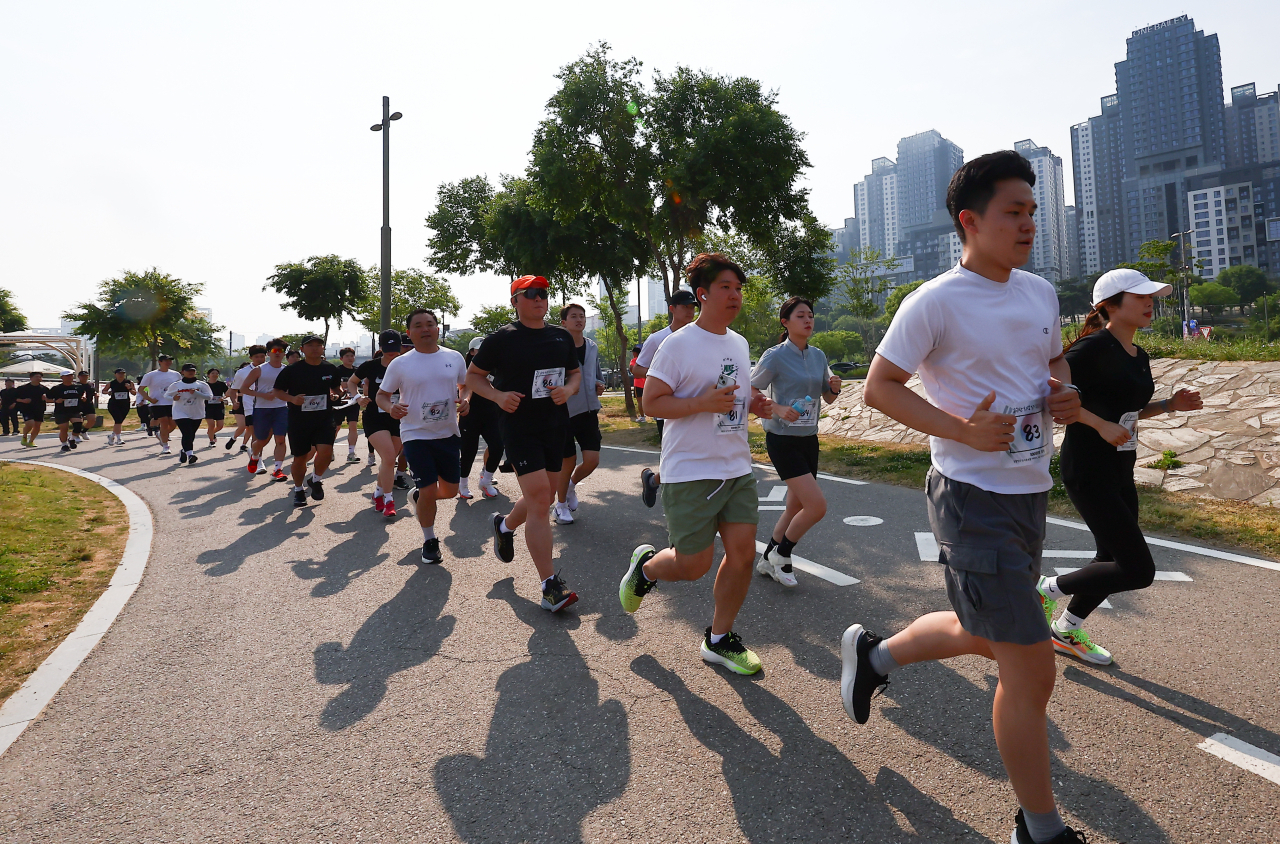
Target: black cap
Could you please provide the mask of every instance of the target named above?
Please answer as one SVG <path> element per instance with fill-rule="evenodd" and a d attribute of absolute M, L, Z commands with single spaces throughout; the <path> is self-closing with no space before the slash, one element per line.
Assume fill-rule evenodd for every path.
<path fill-rule="evenodd" d="M 161 354 L 157 357 L 157 361 L 171 361 L 173 360 L 172 356 L 165 354 Z"/>
<path fill-rule="evenodd" d="M 127 371 L 123 368 L 116 368 L 113 373 L 114 374 L 123 373 L 127 373 Z"/>
<path fill-rule="evenodd" d="M 379 348 L 385 352 L 400 352 L 402 348 L 401 332 L 393 329 L 389 329 L 379 334 Z"/>
<path fill-rule="evenodd" d="M 196 371 L 197 367 L 194 363 L 186 363 L 181 366 L 180 371 Z"/>
<path fill-rule="evenodd" d="M 313 334 L 309 334 L 300 339 L 295 348 L 295 349 L 299 349 L 303 346 L 311 342 L 324 342 L 324 338 L 318 335 Z"/>
<path fill-rule="evenodd" d="M 642 350 L 642 346 L 639 344 L 637 344 L 632 347 L 632 351 L 636 353 L 638 353 Z"/>
<path fill-rule="evenodd" d="M 695 305 L 697 301 L 692 291 L 685 288 L 680 288 L 673 292 L 668 300 L 668 304 L 672 306 L 681 305 Z"/>

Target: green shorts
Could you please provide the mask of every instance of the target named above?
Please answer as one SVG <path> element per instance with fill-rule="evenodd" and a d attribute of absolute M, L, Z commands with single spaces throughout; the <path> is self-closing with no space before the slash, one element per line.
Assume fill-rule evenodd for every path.
<path fill-rule="evenodd" d="M 759 520 L 758 495 L 754 475 L 749 473 L 740 477 L 725 481 L 715 480 L 701 480 L 678 483 L 662 483 L 661 492 L 664 511 L 666 515 L 671 545 L 681 554 L 696 554 L 712 546 L 719 524 L 724 523 L 757 525 Z"/>

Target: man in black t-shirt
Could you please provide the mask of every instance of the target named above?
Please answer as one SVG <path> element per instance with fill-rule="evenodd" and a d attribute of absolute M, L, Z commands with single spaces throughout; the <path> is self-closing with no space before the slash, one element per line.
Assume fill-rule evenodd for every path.
<path fill-rule="evenodd" d="M 32 371 L 29 383 L 17 387 L 14 394 L 14 402 L 23 416 L 24 422 L 21 445 L 34 448 L 34 440 L 40 431 L 46 410 L 48 388 L 42 384 L 42 373 Z"/>
<path fill-rule="evenodd" d="M 83 414 L 83 428 L 78 434 L 79 440 L 86 441 L 89 437 L 89 429 L 93 428 L 97 422 L 98 395 L 96 383 L 89 380 L 89 371 L 79 371 L 77 378 L 77 385 L 81 391 L 81 400 L 80 404 Z"/>
<path fill-rule="evenodd" d="M 396 516 L 396 504 L 393 494 L 395 488 L 408 489 L 410 485 L 403 471 L 408 467 L 402 452 L 399 420 L 379 408 L 374 399 L 385 375 L 387 367 L 403 350 L 401 333 L 393 328 L 379 334 L 380 355 L 361 364 L 348 382 L 348 391 L 354 393 L 362 390 L 363 394 L 358 403 L 363 409 L 362 426 L 370 448 L 375 450 L 380 461 L 372 499 L 373 507 L 380 513 L 391 519 Z M 376 464 L 371 452 L 369 466 Z"/>
<path fill-rule="evenodd" d="M 493 517 L 496 553 L 505 563 L 514 559 L 514 530 L 527 520 L 526 544 L 542 581 L 542 606 L 554 612 L 578 600 L 556 573 L 552 561 L 552 539 L 549 514 L 562 463 L 569 418 L 566 402 L 580 388 L 581 374 L 573 337 L 561 327 L 544 324 L 548 306 L 548 281 L 540 276 L 524 276 L 512 282 L 511 295 L 518 319 L 485 338 L 468 371 L 467 388 L 495 403 L 503 411 L 499 423 L 504 448 L 516 471 L 522 495 L 505 518 L 496 512 Z"/>
<path fill-rule="evenodd" d="M 67 452 L 77 447 L 77 437 L 69 437 L 69 429 L 74 424 L 77 435 L 81 426 L 82 415 L 81 400 L 82 392 L 79 386 L 74 380 L 74 373 L 70 370 L 61 370 L 61 383 L 53 386 L 48 392 L 50 400 L 54 403 L 54 421 L 57 426 L 59 439 L 61 443 L 61 451 Z"/>
<path fill-rule="evenodd" d="M 206 402 L 205 417 L 205 425 L 210 447 L 216 446 L 218 432 L 225 427 L 226 404 L 225 397 L 229 391 L 229 384 L 221 379 L 219 368 L 210 368 L 206 374 L 207 384 L 215 399 Z"/>
<path fill-rule="evenodd" d="M 339 427 L 343 421 L 347 424 L 348 434 L 348 463 L 359 463 L 359 458 L 356 453 L 356 447 L 359 433 L 358 426 L 361 408 L 358 403 L 353 403 L 349 408 L 336 411 Z M 344 403 L 354 397 L 358 393 L 347 390 L 350 380 L 355 374 L 354 362 L 355 356 L 355 349 L 348 347 L 344 347 L 339 351 L 340 362 L 337 366 L 344 385 Z"/>
<path fill-rule="evenodd" d="M 3 427 L 3 435 L 8 436 L 11 432 L 15 434 L 19 433 L 18 406 L 15 401 L 17 389 L 13 379 L 7 378 L 4 383 L 4 388 L 0 390 L 0 423 Z"/>
<path fill-rule="evenodd" d="M 274 397 L 288 404 L 288 439 L 293 458 L 291 472 L 294 483 L 293 500 L 295 508 L 307 505 L 304 483 L 309 487 L 313 500 L 322 500 L 324 496 L 322 482 L 324 473 L 331 462 L 336 431 L 336 418 L 332 409 L 342 389 L 338 368 L 323 359 L 324 339 L 311 334 L 300 343 L 303 359 L 286 367 L 277 377 L 274 386 Z M 306 473 L 308 457 L 314 447 L 314 473 Z"/>

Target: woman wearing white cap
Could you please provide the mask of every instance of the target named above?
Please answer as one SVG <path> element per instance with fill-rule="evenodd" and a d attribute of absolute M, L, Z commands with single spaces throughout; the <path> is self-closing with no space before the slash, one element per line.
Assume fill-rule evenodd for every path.
<path fill-rule="evenodd" d="M 1146 352 L 1132 341 L 1137 330 L 1152 323 L 1154 298 L 1170 294 L 1171 286 L 1155 282 L 1133 269 L 1115 269 L 1100 277 L 1093 288 L 1092 307 L 1080 335 L 1065 351 L 1073 382 L 1081 392 L 1082 409 L 1078 422 L 1068 425 L 1061 453 L 1062 479 L 1069 497 L 1094 535 L 1098 553 L 1086 567 L 1065 575 L 1040 579 L 1039 585 L 1056 650 L 1102 666 L 1113 662 L 1110 652 L 1092 642 L 1082 625 L 1089 614 L 1111 594 L 1148 587 L 1154 579 L 1154 563 L 1138 523 L 1138 498 L 1133 475 L 1136 458 L 1138 420 L 1164 413 L 1198 410 L 1203 406 L 1198 392 L 1181 389 L 1166 400 L 1151 402 L 1155 389 Z M 1055 622 L 1052 617 L 1059 600 L 1070 596 L 1068 607 Z"/>

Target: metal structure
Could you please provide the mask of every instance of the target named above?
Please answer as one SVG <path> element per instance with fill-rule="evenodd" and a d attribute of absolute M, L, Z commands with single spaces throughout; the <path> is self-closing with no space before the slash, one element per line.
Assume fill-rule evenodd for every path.
<path fill-rule="evenodd" d="M 97 377 L 93 342 L 89 338 L 73 335 L 60 335 L 17 332 L 13 333 L 0 334 L 0 350 L 16 350 L 29 351 L 33 349 L 55 352 L 62 355 L 72 362 L 76 371 L 88 370 L 93 378 Z"/>
<path fill-rule="evenodd" d="M 380 302 L 380 330 L 384 331 L 390 328 L 391 301 L 391 230 L 389 220 L 389 138 L 390 122 L 402 118 L 401 112 L 390 113 L 389 98 L 385 95 L 382 99 L 383 118 L 381 122 L 370 127 L 373 132 L 382 131 L 383 163 L 383 222 L 381 230 L 381 279 Z"/>

